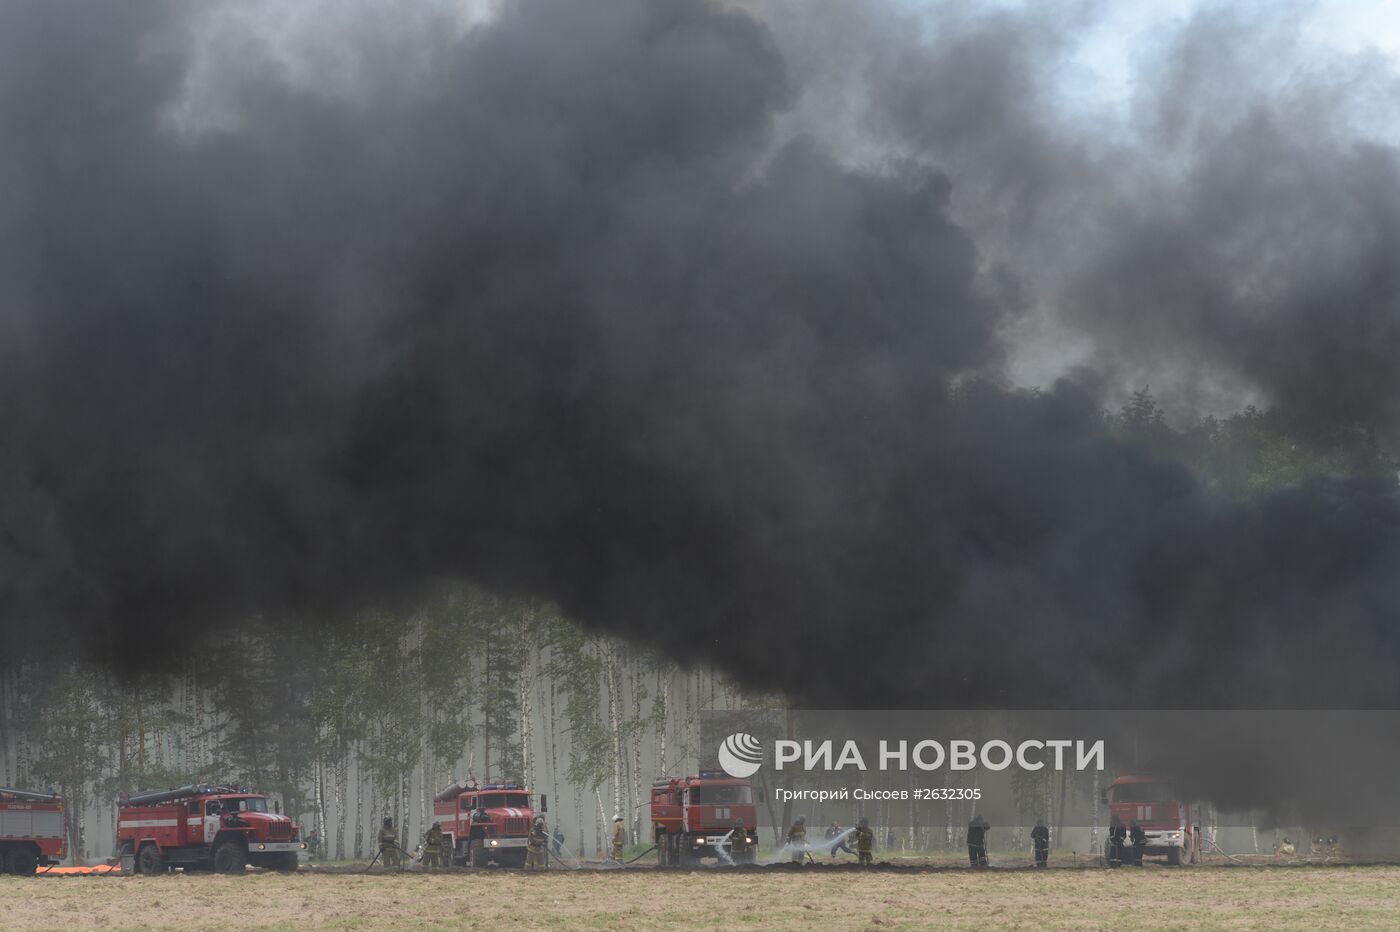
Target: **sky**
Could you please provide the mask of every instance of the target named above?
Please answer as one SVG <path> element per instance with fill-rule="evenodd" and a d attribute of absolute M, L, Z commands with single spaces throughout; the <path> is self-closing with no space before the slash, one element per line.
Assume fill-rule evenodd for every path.
<path fill-rule="evenodd" d="M 1184 20 L 1205 4 L 1200 0 L 1129 0 L 1105 3 L 1096 28 L 1086 42 L 1080 60 L 1102 81 L 1098 86 L 1101 92 L 1124 99 L 1131 93 L 1131 63 L 1136 55 L 1152 45 L 1155 33 L 1163 27 Z M 1300 7 L 1303 32 L 1315 40 L 1349 52 L 1374 51 L 1400 59 L 1400 3 L 1395 0 L 1317 0 L 1311 3 L 1258 3 L 1261 16 L 1277 17 L 1290 5 Z"/>

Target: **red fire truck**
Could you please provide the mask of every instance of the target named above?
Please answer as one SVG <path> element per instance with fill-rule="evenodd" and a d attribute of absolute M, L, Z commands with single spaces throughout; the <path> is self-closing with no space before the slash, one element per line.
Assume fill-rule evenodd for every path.
<path fill-rule="evenodd" d="M 211 869 L 220 873 L 240 873 L 247 865 L 289 871 L 297 870 L 299 853 L 307 847 L 299 838 L 299 827 L 288 817 L 269 810 L 267 797 L 236 786 L 195 784 L 173 789 L 141 792 L 118 800 L 117 849 L 123 860 L 123 870 L 133 868 L 137 873 L 156 874 L 177 867 Z"/>
<path fill-rule="evenodd" d="M 451 863 L 479 867 L 490 865 L 524 867 L 528 837 L 535 814 L 530 801 L 531 793 L 518 783 L 495 783 L 479 785 L 472 781 L 458 781 L 435 795 L 434 818 L 441 826 L 447 851 L 451 852 Z M 540 813 L 547 812 L 547 795 L 540 797 Z"/>
<path fill-rule="evenodd" d="M 651 817 L 660 865 L 683 865 L 704 857 L 724 858 L 727 854 L 736 863 L 753 863 L 757 838 L 757 825 L 753 789 L 750 780 L 733 778 L 724 772 L 705 770 L 697 776 L 654 782 L 651 793 Z M 745 836 L 741 841 L 731 834 L 739 820 L 745 826 Z"/>
<path fill-rule="evenodd" d="M 1146 853 L 1152 855 L 1165 855 L 1169 864 L 1178 866 L 1186 860 L 1193 864 L 1198 860 L 1201 819 L 1201 804 L 1180 800 L 1170 780 L 1161 777 L 1139 774 L 1120 774 L 1104 793 L 1111 815 L 1117 817 L 1125 827 L 1136 821 L 1144 830 L 1147 842 Z"/>
<path fill-rule="evenodd" d="M 23 876 L 33 875 L 39 865 L 56 865 L 65 855 L 65 834 L 66 824 L 63 798 L 55 794 L 0 787 L 0 872 Z"/>

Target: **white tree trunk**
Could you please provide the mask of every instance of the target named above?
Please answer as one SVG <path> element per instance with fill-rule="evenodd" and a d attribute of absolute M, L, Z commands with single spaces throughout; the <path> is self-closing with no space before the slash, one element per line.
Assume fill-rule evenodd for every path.
<path fill-rule="evenodd" d="M 1091 854 L 1098 852 L 1100 789 L 1100 779 L 1098 770 L 1094 770 L 1092 777 L 1092 799 L 1091 803 L 1092 815 L 1089 850 Z"/>
<path fill-rule="evenodd" d="M 607 697 L 607 710 L 612 739 L 613 779 L 613 800 L 615 813 L 620 813 L 622 808 L 622 794 L 623 790 L 622 769 L 623 762 L 621 740 L 620 705 L 621 698 L 618 694 L 618 690 L 615 647 L 609 645 L 606 653 L 605 666 Z"/>
<path fill-rule="evenodd" d="M 662 668 L 658 669 L 657 687 L 662 705 L 659 733 L 658 768 L 658 777 L 665 778 L 671 776 L 667 763 L 667 732 L 670 726 L 669 709 L 670 690 L 671 680 L 669 665 L 663 663 Z"/>
<path fill-rule="evenodd" d="M 349 803 L 347 790 L 348 750 L 336 760 L 333 775 L 333 790 L 336 815 L 336 836 L 334 854 L 336 860 L 346 860 L 347 849 L 346 838 Z"/>
<path fill-rule="evenodd" d="M 533 790 L 535 783 L 533 745 L 532 737 L 533 733 L 532 721 L 533 711 L 531 700 L 531 690 L 533 675 L 531 671 L 532 661 L 531 653 L 527 651 L 526 659 L 518 679 L 518 700 L 522 718 L 521 732 L 523 780 L 526 787 Z"/>
<path fill-rule="evenodd" d="M 319 856 L 325 850 L 327 822 L 325 799 L 325 785 L 324 762 L 318 754 L 316 764 L 314 792 L 315 796 L 315 813 L 319 851 L 312 853 Z"/>
<path fill-rule="evenodd" d="M 642 740 L 640 724 L 641 720 L 641 685 L 639 665 L 634 659 L 631 681 L 633 716 L 633 724 L 632 795 L 630 801 L 632 817 L 632 839 L 639 840 L 643 837 L 641 828 L 642 810 Z"/>

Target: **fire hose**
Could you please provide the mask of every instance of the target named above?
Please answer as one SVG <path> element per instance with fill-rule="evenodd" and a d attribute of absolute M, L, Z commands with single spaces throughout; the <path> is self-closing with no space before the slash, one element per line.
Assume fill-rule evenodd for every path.
<path fill-rule="evenodd" d="M 638 860 L 642 857 L 657 850 L 657 846 L 654 844 L 641 852 L 632 858 L 625 861 L 619 862 L 622 864 L 631 864 Z"/>
<path fill-rule="evenodd" d="M 378 861 L 380 857 L 389 846 L 381 846 L 363 872 L 368 873 Z M 416 863 L 422 860 L 401 847 L 396 842 L 391 846 L 404 856 Z"/>
<path fill-rule="evenodd" d="M 1211 840 L 1209 844 L 1209 849 L 1238 863 L 1245 863 L 1242 859 L 1226 852 L 1221 848 L 1216 841 Z"/>

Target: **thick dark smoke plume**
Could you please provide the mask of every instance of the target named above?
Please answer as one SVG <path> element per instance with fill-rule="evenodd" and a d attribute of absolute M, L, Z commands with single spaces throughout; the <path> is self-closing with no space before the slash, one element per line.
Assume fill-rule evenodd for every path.
<path fill-rule="evenodd" d="M 296 80 L 256 45 L 221 47 L 189 5 L 11 2 L 0 4 L 0 634 L 6 645 L 78 640 L 119 665 L 152 665 L 199 633 L 256 613 L 321 619 L 452 576 L 552 599 L 584 621 L 824 705 L 1393 707 L 1400 699 L 1400 499 L 1394 485 L 1327 479 L 1248 501 L 1221 500 L 1187 470 L 1105 431 L 1100 413 L 1120 374 L 1162 371 L 1192 383 L 1206 366 L 1302 416 L 1393 433 L 1400 343 L 1397 152 L 1324 107 L 1290 107 L 1269 81 L 1237 80 L 1227 109 L 1188 82 L 1216 42 L 1238 51 L 1236 20 L 1207 13 L 1165 42 L 1128 129 L 1085 135 L 1086 114 L 1057 103 L 1046 82 L 1078 20 L 966 11 L 907 30 L 894 12 L 863 12 L 860 55 L 779 4 L 722 8 L 696 0 L 517 0 L 464 34 L 418 25 L 414 43 L 344 7 L 316 42 L 359 67 Z M 1094 348 L 1066 377 L 1036 393 L 1010 387 L 1005 374 L 1018 328 L 1034 317 L 1075 333 Z"/>

